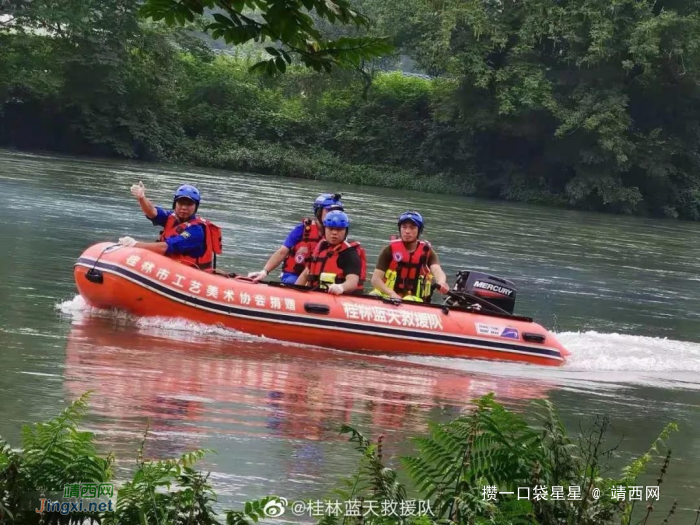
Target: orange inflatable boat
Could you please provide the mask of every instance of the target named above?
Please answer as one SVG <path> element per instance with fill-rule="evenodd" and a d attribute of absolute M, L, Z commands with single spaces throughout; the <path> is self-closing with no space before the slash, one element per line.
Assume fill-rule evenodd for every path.
<path fill-rule="evenodd" d="M 389 354 L 415 354 L 515 361 L 544 365 L 562 365 L 568 353 L 552 334 L 528 318 L 510 314 L 490 312 L 478 305 L 470 307 L 420 304 L 411 302 L 396 303 L 376 297 L 353 295 L 334 296 L 323 292 L 306 290 L 274 283 L 255 283 L 247 278 L 208 274 L 149 251 L 102 242 L 89 248 L 77 260 L 74 271 L 77 288 L 89 304 L 101 308 L 117 308 L 139 316 L 177 317 L 212 325 L 221 325 L 243 332 L 285 341 L 349 350 Z M 497 293 L 501 288 L 490 283 L 476 281 L 486 296 Z"/>

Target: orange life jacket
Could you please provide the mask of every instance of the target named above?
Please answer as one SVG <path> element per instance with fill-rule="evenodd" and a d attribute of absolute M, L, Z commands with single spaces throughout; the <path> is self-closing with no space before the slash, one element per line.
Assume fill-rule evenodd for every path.
<path fill-rule="evenodd" d="M 323 238 L 317 224 L 313 219 L 306 218 L 302 222 L 304 228 L 302 238 L 302 240 L 293 246 L 285 258 L 283 264 L 282 271 L 299 275 L 304 271 L 307 262 L 311 256 L 317 244 Z"/>
<path fill-rule="evenodd" d="M 416 249 L 410 253 L 401 239 L 393 239 L 390 243 L 392 258 L 389 266 L 385 273 L 384 282 L 400 296 L 412 295 L 418 297 L 426 302 L 430 302 L 432 275 L 427 263 L 431 248 L 430 242 L 419 240 Z"/>
<path fill-rule="evenodd" d="M 350 242 L 344 241 L 332 247 L 325 239 L 319 242 L 309 260 L 308 266 L 309 270 L 308 279 L 308 285 L 313 288 L 318 287 L 325 289 L 331 284 L 338 284 L 342 283 L 346 280 L 346 276 L 342 268 L 338 267 L 338 257 L 342 252 L 352 249 L 356 250 L 361 260 L 361 267 L 357 291 L 362 291 L 364 282 L 366 277 L 366 254 L 364 249 L 359 242 Z"/>
<path fill-rule="evenodd" d="M 173 254 L 169 256 L 172 259 L 207 272 L 212 274 L 216 266 L 216 255 L 222 254 L 222 236 L 220 227 L 209 221 L 198 217 L 183 223 L 179 222 L 175 214 L 170 214 L 167 219 L 165 226 L 159 237 L 159 241 L 163 242 L 167 239 L 174 236 L 180 235 L 190 226 L 200 225 L 204 228 L 205 246 L 205 250 L 204 254 L 197 258 L 182 254 Z"/>

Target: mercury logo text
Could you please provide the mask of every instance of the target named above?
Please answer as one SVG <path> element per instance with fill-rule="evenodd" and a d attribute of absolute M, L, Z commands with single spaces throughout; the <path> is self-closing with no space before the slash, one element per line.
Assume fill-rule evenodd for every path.
<path fill-rule="evenodd" d="M 505 295 L 510 296 L 513 292 L 513 290 L 503 287 L 489 283 L 481 281 L 475 281 L 473 287 L 493 291 Z"/>

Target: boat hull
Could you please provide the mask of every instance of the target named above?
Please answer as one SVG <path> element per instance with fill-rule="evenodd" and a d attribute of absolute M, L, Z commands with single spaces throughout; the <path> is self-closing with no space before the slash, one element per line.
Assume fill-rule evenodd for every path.
<path fill-rule="evenodd" d="M 539 325 L 522 318 L 500 317 L 410 303 L 394 304 L 376 298 L 350 295 L 336 296 L 321 292 L 301 291 L 292 287 L 274 286 L 239 277 L 231 278 L 205 273 L 149 251 L 103 243 L 87 248 L 74 266 L 74 277 L 79 292 L 90 305 L 100 308 L 117 308 L 138 316 L 182 318 L 205 324 L 223 326 L 247 333 L 296 343 L 385 354 L 412 354 L 514 361 L 557 366 L 563 364 L 568 353 L 552 335 Z M 530 343 L 525 340 L 525 335 L 543 337 L 543 342 Z"/>

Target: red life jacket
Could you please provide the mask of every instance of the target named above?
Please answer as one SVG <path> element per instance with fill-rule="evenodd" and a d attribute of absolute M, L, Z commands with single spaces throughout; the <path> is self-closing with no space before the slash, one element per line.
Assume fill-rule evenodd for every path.
<path fill-rule="evenodd" d="M 168 238 L 182 234 L 190 226 L 200 225 L 204 228 L 205 238 L 205 251 L 203 255 L 197 258 L 182 254 L 173 254 L 169 256 L 172 259 L 207 272 L 212 274 L 216 266 L 216 255 L 222 254 L 222 236 L 220 227 L 205 219 L 197 217 L 181 224 L 174 213 L 168 216 L 164 229 L 160 234 L 159 241 L 163 242 Z"/>
<path fill-rule="evenodd" d="M 343 270 L 338 265 L 338 257 L 340 253 L 352 249 L 356 250 L 361 260 L 361 267 L 357 291 L 362 291 L 364 282 L 366 277 L 366 254 L 364 249 L 359 242 L 350 242 L 344 241 L 332 247 L 325 239 L 319 242 L 309 260 L 308 266 L 309 270 L 308 279 L 308 285 L 313 288 L 317 287 L 326 288 L 330 284 L 334 283 L 339 284 L 345 282 L 346 276 Z"/>
<path fill-rule="evenodd" d="M 392 258 L 389 266 L 385 273 L 385 283 L 401 296 L 414 295 L 422 299 L 426 302 L 430 302 L 432 275 L 427 263 L 431 248 L 430 242 L 419 240 L 416 249 L 410 253 L 401 239 L 394 239 L 390 243 Z"/>
<path fill-rule="evenodd" d="M 323 238 L 317 224 L 313 219 L 306 218 L 301 222 L 304 228 L 302 238 L 302 240 L 293 246 L 283 261 L 282 271 L 299 275 L 304 271 L 307 262 L 311 256 L 317 244 Z"/>

